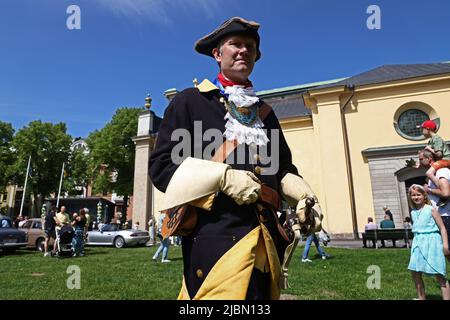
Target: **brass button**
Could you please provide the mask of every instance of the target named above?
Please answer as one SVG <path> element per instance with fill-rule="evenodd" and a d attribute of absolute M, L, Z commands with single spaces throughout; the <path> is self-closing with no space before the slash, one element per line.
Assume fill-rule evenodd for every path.
<path fill-rule="evenodd" d="M 264 210 L 264 206 L 262 204 L 258 203 L 257 202 L 256 207 L 258 212 L 262 212 Z"/>
<path fill-rule="evenodd" d="M 259 166 L 256 166 L 254 170 L 255 173 L 259 175 L 261 174 L 262 170 L 263 169 Z"/>
<path fill-rule="evenodd" d="M 200 279 L 204 278 L 203 277 L 203 271 L 201 269 L 197 269 L 196 272 L 196 276 Z"/>
<path fill-rule="evenodd" d="M 224 97 L 220 97 L 219 101 L 223 104 L 225 103 L 225 101 Z"/>

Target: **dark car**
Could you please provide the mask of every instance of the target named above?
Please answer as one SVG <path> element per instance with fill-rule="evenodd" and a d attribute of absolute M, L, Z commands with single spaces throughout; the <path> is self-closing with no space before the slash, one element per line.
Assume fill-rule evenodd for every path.
<path fill-rule="evenodd" d="M 7 252 L 13 252 L 18 248 L 27 246 L 28 243 L 26 233 L 20 230 L 15 229 L 10 218 L 2 215 L 0 215 L 0 249 Z"/>

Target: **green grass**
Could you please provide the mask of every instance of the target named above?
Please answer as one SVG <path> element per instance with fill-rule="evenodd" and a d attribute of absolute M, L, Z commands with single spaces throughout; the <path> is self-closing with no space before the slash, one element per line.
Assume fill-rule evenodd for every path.
<path fill-rule="evenodd" d="M 151 258 L 156 249 L 143 247 L 118 249 L 106 247 L 88 247 L 86 257 L 60 259 L 43 257 L 41 253 L 30 250 L 19 250 L 13 255 L 0 255 L 0 299 L 155 299 L 176 299 L 181 283 L 182 261 L 180 247 L 171 247 L 169 253 L 170 263 L 153 262 Z M 407 268 L 410 252 L 406 249 L 351 249 L 327 248 L 327 252 L 333 256 L 328 260 L 322 260 L 318 257 L 313 257 L 313 263 L 300 263 L 301 248 L 297 248 L 291 264 L 289 281 L 292 288 L 282 291 L 288 298 L 299 299 L 352 299 L 365 300 L 384 299 L 391 300 L 406 299 L 410 300 L 416 296 L 411 276 Z M 66 269 L 71 265 L 77 265 L 81 271 L 81 289 L 68 289 L 66 283 L 69 276 Z M 381 289 L 368 289 L 366 283 L 371 274 L 366 272 L 370 265 L 379 265 L 381 272 Z M 424 277 L 428 297 L 432 299 L 440 299 L 440 291 L 434 277 Z M 316 252 L 312 248 L 310 257 Z"/>
<path fill-rule="evenodd" d="M 318 255 L 314 258 L 312 263 L 299 263 L 299 256 L 302 250 L 297 250 L 290 272 L 290 281 L 291 287 L 283 293 L 294 295 L 302 299 L 323 299 L 382 300 L 410 300 L 416 297 L 416 292 L 410 271 L 407 270 L 410 254 L 408 249 L 393 248 L 379 249 L 348 249 L 326 248 L 327 253 L 331 253 L 332 259 L 322 261 Z M 424 276 L 426 292 L 429 299 L 441 299 L 439 287 L 434 277 Z M 369 277 L 373 276 L 373 271 L 367 271 L 371 265 L 378 266 L 381 274 L 380 289 L 368 289 L 367 284 Z M 312 248 L 310 255 L 314 252 Z"/>
<path fill-rule="evenodd" d="M 86 247 L 86 256 L 74 258 L 57 258 L 43 257 L 42 253 L 29 250 L 19 250 L 13 255 L 0 256 L 0 299 L 119 299 L 175 299 L 181 284 L 181 275 L 180 271 L 182 267 L 181 249 L 171 247 L 169 253 L 173 261 L 169 263 L 153 262 L 151 258 L 156 249 L 143 247 L 118 249 L 107 247 Z M 71 265 L 77 265 L 81 272 L 81 289 L 68 290 L 66 282 L 71 274 L 67 274 L 67 268 Z"/>

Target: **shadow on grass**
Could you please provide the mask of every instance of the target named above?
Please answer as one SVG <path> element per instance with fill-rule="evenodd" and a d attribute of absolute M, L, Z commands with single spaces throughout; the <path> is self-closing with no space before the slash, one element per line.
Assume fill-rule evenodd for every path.
<path fill-rule="evenodd" d="M 169 260 L 172 262 L 181 261 L 183 260 L 182 257 L 173 257 L 175 258 L 170 257 L 170 254 L 168 257 L 168 261 Z M 161 263 L 161 259 L 159 256 L 157 260 L 149 259 L 154 263 Z"/>
<path fill-rule="evenodd" d="M 146 246 L 125 246 L 121 248 L 115 248 L 114 246 L 110 245 L 85 245 L 85 249 L 100 248 L 107 249 L 124 251 L 133 250 L 139 249 L 146 248 Z M 147 247 L 150 248 L 152 247 Z"/>
<path fill-rule="evenodd" d="M 16 256 L 31 255 L 36 253 L 36 251 L 28 250 L 24 249 L 20 250 L 21 249 L 17 250 L 12 250 L 14 251 L 6 250 L 0 250 L 0 257 L 7 256 Z"/>
<path fill-rule="evenodd" d="M 331 260 L 335 259 L 335 256 L 330 256 L 325 259 L 322 259 L 322 256 L 319 254 L 315 254 L 314 256 L 314 260 Z"/>
<path fill-rule="evenodd" d="M 79 257 L 79 258 L 87 257 L 92 256 L 105 255 L 109 254 L 109 252 L 105 251 L 98 251 L 94 252 L 85 252 L 84 256 L 83 257 Z M 74 258 L 78 258 L 78 257 L 74 257 Z"/>
<path fill-rule="evenodd" d="M 183 260 L 182 257 L 177 257 L 171 258 L 169 255 L 168 259 L 169 257 L 169 260 L 174 261 L 182 261 Z"/>

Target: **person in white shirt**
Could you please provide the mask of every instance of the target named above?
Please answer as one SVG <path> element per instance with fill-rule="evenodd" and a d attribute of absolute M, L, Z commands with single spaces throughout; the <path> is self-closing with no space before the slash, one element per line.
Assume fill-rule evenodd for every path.
<path fill-rule="evenodd" d="M 373 230 L 378 228 L 377 224 L 373 222 L 373 218 L 372 217 L 368 217 L 368 222 L 365 226 L 365 230 Z"/>
<path fill-rule="evenodd" d="M 441 206 L 437 205 L 441 197 L 448 197 L 450 193 L 450 168 L 443 168 L 436 171 L 436 177 L 440 183 L 438 187 L 434 182 L 430 180 L 427 185 L 423 185 L 425 190 L 429 195 L 429 198 L 434 208 L 436 208 L 442 219 L 447 231 L 447 234 L 450 234 L 450 201 Z M 430 166 L 433 161 L 433 157 L 431 153 L 426 151 L 422 151 L 424 152 L 419 153 L 419 160 L 423 166 Z M 449 257 L 446 258 L 450 261 Z"/>
<path fill-rule="evenodd" d="M 153 217 L 150 217 L 149 222 L 148 220 L 149 231 L 149 235 L 150 237 L 148 246 L 152 246 L 155 245 L 156 241 L 155 236 L 155 229 Z"/>
<path fill-rule="evenodd" d="M 365 231 L 370 230 L 377 230 L 378 228 L 377 224 L 373 222 L 373 218 L 372 217 L 368 217 L 368 222 L 365 226 Z M 365 238 L 363 242 L 365 249 L 367 246 L 367 241 Z M 376 241 L 374 240 L 372 240 L 373 246 L 372 246 L 373 248 L 376 247 Z"/>
<path fill-rule="evenodd" d="M 28 218 L 26 215 L 23 219 L 23 220 L 20 221 L 18 225 L 20 229 L 22 226 L 23 226 L 28 219 Z"/>

